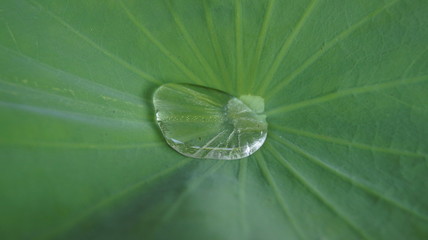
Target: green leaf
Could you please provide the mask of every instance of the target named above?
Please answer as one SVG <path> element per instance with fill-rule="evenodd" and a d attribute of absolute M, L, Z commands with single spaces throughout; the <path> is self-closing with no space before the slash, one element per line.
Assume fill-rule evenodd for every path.
<path fill-rule="evenodd" d="M 422 0 L 161 0 L 55 1 L 51 0 L 2 0 L 0 7 L 0 239 L 343 239 L 428 239 L 428 234 L 428 27 L 428 1 Z M 268 137 L 263 147 L 249 158 L 233 161 L 206 160 L 186 158 L 169 147 L 156 126 L 152 100 L 153 91 L 163 83 L 191 83 L 219 89 L 236 96 L 253 95 L 263 97 L 269 126 Z"/>

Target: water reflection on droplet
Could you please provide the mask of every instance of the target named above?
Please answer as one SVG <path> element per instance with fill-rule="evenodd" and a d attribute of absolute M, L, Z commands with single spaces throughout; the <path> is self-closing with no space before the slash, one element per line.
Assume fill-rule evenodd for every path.
<path fill-rule="evenodd" d="M 267 127 L 266 116 L 262 114 L 264 107 L 264 103 L 262 97 L 246 95 L 240 99 L 218 90 L 195 85 L 185 84 L 164 84 L 158 88 L 154 94 L 153 101 L 155 109 L 157 122 L 168 144 L 174 149 L 183 155 L 195 158 L 203 158 L 227 160 L 244 158 L 252 154 L 262 146 L 267 136 Z"/>

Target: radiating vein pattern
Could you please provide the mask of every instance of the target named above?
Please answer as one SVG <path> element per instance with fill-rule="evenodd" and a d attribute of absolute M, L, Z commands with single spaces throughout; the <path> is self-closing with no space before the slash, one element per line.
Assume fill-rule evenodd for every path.
<path fill-rule="evenodd" d="M 127 7 L 122 1 L 120 1 L 120 5 L 132 23 L 145 35 L 154 43 L 171 61 L 175 64 L 194 82 L 201 84 L 205 83 L 191 71 L 180 59 L 175 56 L 160 42 L 153 35 L 134 15 Z"/>
<path fill-rule="evenodd" d="M 145 79 L 151 82 L 158 84 L 162 83 L 161 82 L 152 76 L 144 72 L 140 69 L 130 64 L 119 57 L 110 52 L 95 42 L 90 39 L 73 27 L 66 22 L 59 16 L 57 15 L 45 8 L 39 3 L 35 1 L 31 0 L 28 1 L 32 3 L 35 5 L 44 10 L 52 17 L 62 25 L 77 35 L 92 46 L 100 51 L 112 59 L 120 64 L 121 64 L 130 70 L 138 74 Z"/>
<path fill-rule="evenodd" d="M 246 179 L 247 171 L 248 160 L 249 159 L 245 158 L 240 160 L 239 165 L 239 171 L 238 175 L 239 183 L 239 197 L 238 197 L 240 209 L 240 223 L 242 230 L 243 236 L 246 238 L 249 230 L 246 211 L 247 206 L 245 192 Z"/>
<path fill-rule="evenodd" d="M 275 0 L 269 0 L 268 4 L 265 11 L 263 18 L 263 23 L 258 35 L 257 40 L 256 48 L 255 50 L 255 54 L 250 64 L 248 78 L 252 79 L 252 83 L 251 90 L 255 88 L 254 84 L 256 84 L 256 76 L 258 67 L 265 42 L 267 34 L 267 31 L 269 26 Z"/>
<path fill-rule="evenodd" d="M 370 239 L 370 237 L 366 236 L 366 234 L 358 227 L 346 216 L 344 216 L 342 212 L 338 211 L 330 201 L 328 201 L 324 194 L 314 187 L 310 185 L 310 183 L 301 176 L 291 165 L 287 163 L 284 159 L 272 146 L 273 145 L 268 145 L 269 149 L 271 152 L 280 163 L 287 169 L 304 185 L 317 197 L 322 204 L 326 206 L 337 215 L 337 216 L 345 221 L 347 225 L 349 225 L 355 232 L 357 234 L 364 239 Z"/>
<path fill-rule="evenodd" d="M 301 18 L 297 24 L 294 28 L 293 31 L 284 43 L 281 48 L 266 76 L 261 82 L 264 83 L 270 83 L 275 74 L 290 48 L 292 43 L 294 41 L 307 20 L 310 16 L 316 5 L 318 1 L 319 0 L 312 0 L 306 8 L 306 9 Z M 264 84 L 258 91 L 260 93 L 265 93 L 267 86 L 268 88 L 268 84 Z"/>
<path fill-rule="evenodd" d="M 80 77 L 64 70 L 48 64 L 37 59 L 15 51 L 4 46 L 0 45 L 0 49 L 2 52 L 0 60 L 27 68 L 35 68 L 39 70 L 36 75 L 32 75 L 33 78 L 31 82 L 27 79 L 31 76 L 28 73 L 22 72 L 14 77 L 24 78 L 20 82 L 26 85 L 30 85 L 34 88 L 49 87 L 45 85 L 56 85 L 51 89 L 61 89 L 61 87 L 68 87 L 71 89 L 62 89 L 62 92 L 66 92 L 75 97 L 76 92 L 82 93 L 83 92 L 88 92 L 92 96 L 99 96 L 116 100 L 127 104 L 130 103 L 134 105 L 134 107 L 142 107 L 141 104 L 142 99 L 138 96 L 129 93 L 109 86 L 105 84 L 98 83 L 90 79 Z M 8 76 L 10 81 L 12 80 L 8 74 L 2 77 Z"/>
<path fill-rule="evenodd" d="M 290 222 L 294 231 L 299 238 L 299 239 L 303 239 L 302 234 L 302 230 L 297 228 L 295 221 L 293 218 L 290 214 L 290 206 L 288 206 L 284 200 L 276 183 L 272 176 L 266 163 L 263 157 L 264 156 L 258 155 L 258 157 L 257 161 L 261 171 L 272 190 L 285 216 Z"/>
<path fill-rule="evenodd" d="M 330 143 L 343 145 L 355 148 L 363 149 L 369 151 L 386 153 L 396 155 L 425 158 L 423 159 L 428 160 L 428 156 L 422 153 L 412 152 L 404 150 L 389 148 L 374 146 L 369 144 L 363 143 L 354 142 L 339 138 L 328 136 L 323 135 L 292 128 L 282 126 L 270 125 L 274 128 L 287 132 L 316 139 Z"/>
<path fill-rule="evenodd" d="M 236 50 L 236 82 L 237 86 L 243 86 L 243 79 L 244 75 L 243 70 L 243 45 L 242 26 L 242 22 L 243 18 L 242 17 L 242 4 L 241 0 L 235 0 L 235 9 L 236 7 L 235 14 L 235 30 L 236 34 L 235 38 L 236 44 L 235 42 Z M 241 93 L 242 89 L 238 88 L 235 90 L 239 93 Z"/>
<path fill-rule="evenodd" d="M 395 207 L 400 209 L 412 215 L 422 219 L 428 222 L 428 217 L 420 213 L 413 210 L 410 206 L 406 206 L 401 203 L 395 199 L 391 199 L 387 197 L 373 189 L 355 180 L 348 176 L 349 174 L 341 172 L 341 171 L 329 165 L 323 161 L 310 154 L 306 152 L 302 149 L 295 145 L 281 138 L 274 133 L 273 138 L 277 141 L 308 159 L 314 162 L 321 167 L 334 175 L 340 177 L 343 181 L 348 182 L 355 186 L 372 195 L 376 198 L 378 198 Z"/>
<path fill-rule="evenodd" d="M 342 32 L 333 38 L 332 40 L 325 44 L 325 46 L 315 53 L 310 57 L 300 66 L 294 71 L 285 78 L 278 83 L 273 89 L 273 91 L 271 91 L 267 94 L 267 98 L 269 99 L 278 93 L 299 75 L 304 71 L 308 69 L 310 65 L 311 65 L 326 53 L 330 49 L 343 40 L 351 35 L 355 31 L 362 26 L 368 22 L 373 18 L 398 2 L 398 0 L 394 0 L 377 9 L 365 17 Z"/>
<path fill-rule="evenodd" d="M 160 1 L 140 0 L 101 1 L 3 0 L 0 4 L 0 224 L 0 239 L 187 239 L 261 239 L 266 240 L 289 239 L 379 239 L 383 240 L 428 239 L 428 190 L 426 178 L 428 155 L 428 4 L 423 0 L 164 0 Z"/>
<path fill-rule="evenodd" d="M 233 88 L 232 80 L 230 78 L 230 74 L 229 74 L 226 66 L 224 54 L 221 47 L 219 40 L 218 34 L 216 33 L 212 15 L 211 10 L 210 10 L 208 5 L 208 1 L 203 1 L 203 3 L 204 13 L 210 37 L 210 41 L 214 50 L 216 56 L 216 60 L 219 66 L 221 74 L 222 79 L 225 84 L 229 89 Z"/>
<path fill-rule="evenodd" d="M 421 76 L 408 79 L 403 79 L 382 83 L 354 88 L 346 89 L 312 99 L 306 100 L 300 102 L 282 106 L 271 110 L 267 112 L 267 116 L 279 114 L 286 112 L 298 110 L 310 106 L 315 105 L 345 97 L 349 96 L 353 96 L 361 94 L 371 93 L 372 92 L 381 91 L 385 89 L 414 84 L 421 83 L 428 81 L 428 75 L 423 75 L 425 76 Z"/>
<path fill-rule="evenodd" d="M 130 186 L 115 194 L 100 200 L 100 201 L 90 208 L 84 211 L 82 211 L 76 217 L 69 220 L 59 227 L 51 230 L 48 234 L 39 237 L 38 239 L 50 239 L 55 238 L 63 234 L 65 234 L 73 228 L 82 223 L 88 218 L 92 215 L 104 209 L 109 207 L 116 202 L 132 194 L 135 194 L 136 191 L 139 191 L 148 184 L 153 182 L 174 172 L 183 167 L 192 161 L 188 159 L 184 159 L 173 165 L 151 176 L 147 177 L 131 186 Z"/>
<path fill-rule="evenodd" d="M 216 84 L 216 87 L 221 87 L 220 82 L 220 81 L 214 72 L 210 65 L 202 54 L 198 47 L 192 38 L 190 34 L 171 5 L 171 1 L 168 1 L 167 4 L 169 10 L 173 16 L 174 20 L 179 28 L 185 39 L 187 43 L 190 47 L 194 53 L 197 58 L 200 62 L 207 73 L 211 81 Z"/>

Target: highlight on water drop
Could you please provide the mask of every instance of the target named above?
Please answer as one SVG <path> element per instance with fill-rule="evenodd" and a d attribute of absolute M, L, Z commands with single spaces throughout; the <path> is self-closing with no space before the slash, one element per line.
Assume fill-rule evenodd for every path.
<path fill-rule="evenodd" d="M 161 86 L 154 93 L 153 100 L 157 123 L 167 143 L 178 152 L 188 157 L 227 160 L 244 158 L 256 152 L 263 144 L 267 136 L 267 122 L 264 113 L 264 99 L 258 96 L 246 95 L 237 98 L 222 91 L 197 85 L 168 83 Z"/>

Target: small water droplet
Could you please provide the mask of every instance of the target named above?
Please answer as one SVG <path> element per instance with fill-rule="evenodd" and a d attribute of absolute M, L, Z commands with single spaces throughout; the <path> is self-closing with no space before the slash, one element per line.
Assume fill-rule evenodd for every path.
<path fill-rule="evenodd" d="M 155 92 L 153 99 L 157 122 L 168 144 L 174 149 L 183 155 L 195 158 L 203 158 L 227 160 L 244 158 L 252 154 L 262 146 L 267 136 L 267 127 L 266 116 L 262 113 L 264 109 L 264 101 L 262 97 L 247 95 L 237 98 L 219 90 L 188 84 L 170 84 L 161 85 Z"/>

